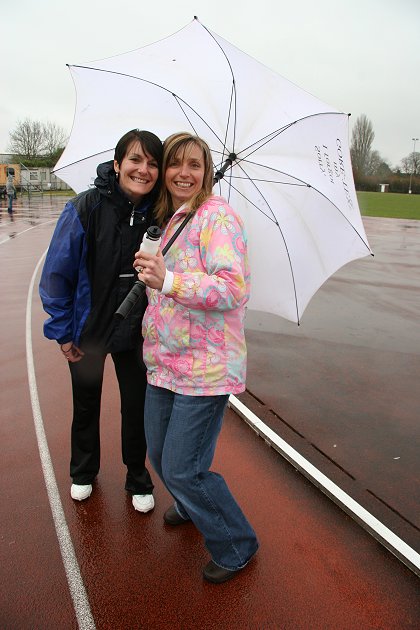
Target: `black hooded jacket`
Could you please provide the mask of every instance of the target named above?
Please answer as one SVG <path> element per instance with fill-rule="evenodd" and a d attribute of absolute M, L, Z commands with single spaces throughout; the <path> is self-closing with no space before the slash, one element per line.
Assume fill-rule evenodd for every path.
<path fill-rule="evenodd" d="M 132 348 L 141 340 L 140 323 L 146 304 L 146 298 L 140 299 L 126 320 L 116 320 L 114 313 L 137 279 L 133 266 L 134 254 L 139 248 L 143 235 L 152 222 L 154 197 L 153 193 L 143 199 L 139 206 L 135 207 L 122 192 L 116 180 L 112 161 L 98 165 L 95 187 L 78 195 L 67 203 L 58 221 L 48 252 L 40 282 L 40 293 L 44 308 L 51 316 L 44 324 L 44 333 L 48 338 L 55 339 L 61 344 L 71 340 L 83 350 L 98 352 L 116 352 Z"/>

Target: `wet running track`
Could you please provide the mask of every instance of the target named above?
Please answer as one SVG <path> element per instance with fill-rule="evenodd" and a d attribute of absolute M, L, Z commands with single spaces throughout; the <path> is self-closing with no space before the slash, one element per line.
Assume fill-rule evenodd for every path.
<path fill-rule="evenodd" d="M 154 475 L 156 510 L 146 515 L 135 512 L 123 488 L 125 474 L 120 455 L 119 414 L 116 382 L 111 366 L 107 364 L 102 413 L 102 468 L 90 499 L 77 504 L 70 499 L 68 470 L 71 396 L 68 368 L 54 343 L 42 337 L 43 313 L 37 293 L 39 269 L 64 199 L 47 196 L 16 201 L 12 219 L 0 201 L 1 354 L 0 487 L 0 626 L 2 630 L 97 628 L 101 630 L 169 629 L 173 630 L 388 629 L 420 628 L 420 584 L 418 576 L 311 482 L 262 438 L 231 408 L 227 413 L 213 467 L 222 472 L 257 532 L 261 546 L 256 558 L 236 579 L 221 586 L 203 582 L 200 571 L 209 558 L 193 524 L 171 529 L 161 520 L 171 498 Z M 418 553 L 419 549 L 419 394 L 420 354 L 419 307 L 420 225 L 413 221 L 365 219 L 366 230 L 376 257 L 351 263 L 326 283 L 307 309 L 300 327 L 249 313 L 249 390 L 239 397 L 270 428 Z"/>

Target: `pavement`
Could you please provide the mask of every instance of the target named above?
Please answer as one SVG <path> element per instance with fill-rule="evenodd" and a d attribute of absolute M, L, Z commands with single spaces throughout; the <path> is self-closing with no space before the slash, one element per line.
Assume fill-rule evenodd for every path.
<path fill-rule="evenodd" d="M 107 361 L 101 419 L 102 465 L 92 496 L 80 504 L 70 499 L 69 456 L 71 393 L 68 369 L 56 346 L 42 336 L 43 313 L 37 293 L 40 265 L 65 199 L 46 195 L 28 200 L 18 198 L 12 219 L 0 202 L 1 371 L 0 468 L 0 627 L 4 630 L 71 628 L 205 630 L 331 629 L 351 630 L 420 628 L 420 578 L 256 434 L 232 409 L 228 409 L 213 465 L 223 475 L 257 532 L 261 546 L 254 560 L 236 579 L 221 586 L 205 583 L 200 574 L 209 557 L 193 524 L 171 529 L 161 519 L 172 499 L 154 474 L 156 509 L 146 515 L 135 512 L 123 488 L 125 475 L 120 453 L 119 401 L 111 362 Z M 249 355 L 248 389 L 240 398 L 294 447 L 381 519 L 415 549 L 419 549 L 419 430 L 418 422 L 419 326 L 419 225 L 414 221 L 365 219 L 365 228 L 375 256 L 352 263 L 333 276 L 316 295 L 303 315 L 301 327 L 251 312 L 246 320 Z"/>
<path fill-rule="evenodd" d="M 250 313 L 248 320 L 249 375 L 247 381 L 248 393 L 264 403 L 261 412 L 277 432 L 294 443 L 324 472 L 332 477 L 365 507 L 420 553 L 420 425 L 419 421 L 420 399 L 419 387 L 420 365 L 420 221 L 410 220 L 364 218 L 365 229 L 374 255 L 348 264 L 333 276 L 316 294 L 303 316 L 300 326 L 269 316 Z"/>

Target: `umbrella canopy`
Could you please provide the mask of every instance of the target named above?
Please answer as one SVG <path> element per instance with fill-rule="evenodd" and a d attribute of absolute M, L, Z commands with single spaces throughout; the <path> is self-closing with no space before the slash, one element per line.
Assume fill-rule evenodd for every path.
<path fill-rule="evenodd" d="M 243 217 L 248 235 L 252 280 L 249 308 L 278 315 L 297 323 L 314 293 L 331 275 L 346 263 L 371 253 L 361 218 L 354 186 L 348 143 L 348 115 L 338 111 L 277 74 L 204 26 L 195 18 L 189 25 L 167 38 L 137 50 L 87 64 L 69 66 L 76 86 L 77 101 L 73 127 L 68 144 L 55 168 L 55 173 L 78 192 L 90 186 L 94 180 L 97 164 L 113 158 L 114 147 L 119 138 L 130 128 L 149 129 L 163 138 L 177 131 L 189 131 L 203 137 L 211 147 L 216 173 L 221 170 L 224 174 L 215 186 L 214 192 L 223 195 Z"/>

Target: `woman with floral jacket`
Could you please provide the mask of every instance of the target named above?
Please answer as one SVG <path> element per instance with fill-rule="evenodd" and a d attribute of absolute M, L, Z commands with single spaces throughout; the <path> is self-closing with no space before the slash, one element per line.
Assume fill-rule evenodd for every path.
<path fill-rule="evenodd" d="M 258 548 L 258 543 L 254 532 L 229 490 L 223 478 L 210 470 L 229 394 L 245 391 L 246 349 L 244 330 L 245 305 L 249 297 L 249 274 L 246 240 L 241 219 L 223 198 L 212 195 L 213 169 L 210 151 L 204 140 L 185 132 L 172 135 L 164 142 L 163 185 L 156 207 L 156 215 L 164 230 L 162 246 L 167 243 L 187 214 L 192 214 L 190 219 L 163 259 L 160 250 L 156 256 L 138 251 L 133 265 L 140 270 L 139 277 L 148 287 L 149 305 L 143 320 L 144 360 L 149 374 L 145 407 L 145 429 L 150 461 L 176 502 L 163 515 L 167 525 L 179 525 L 192 521 L 203 535 L 211 558 L 203 571 L 204 578 L 217 584 L 233 577 L 247 564 Z"/>

